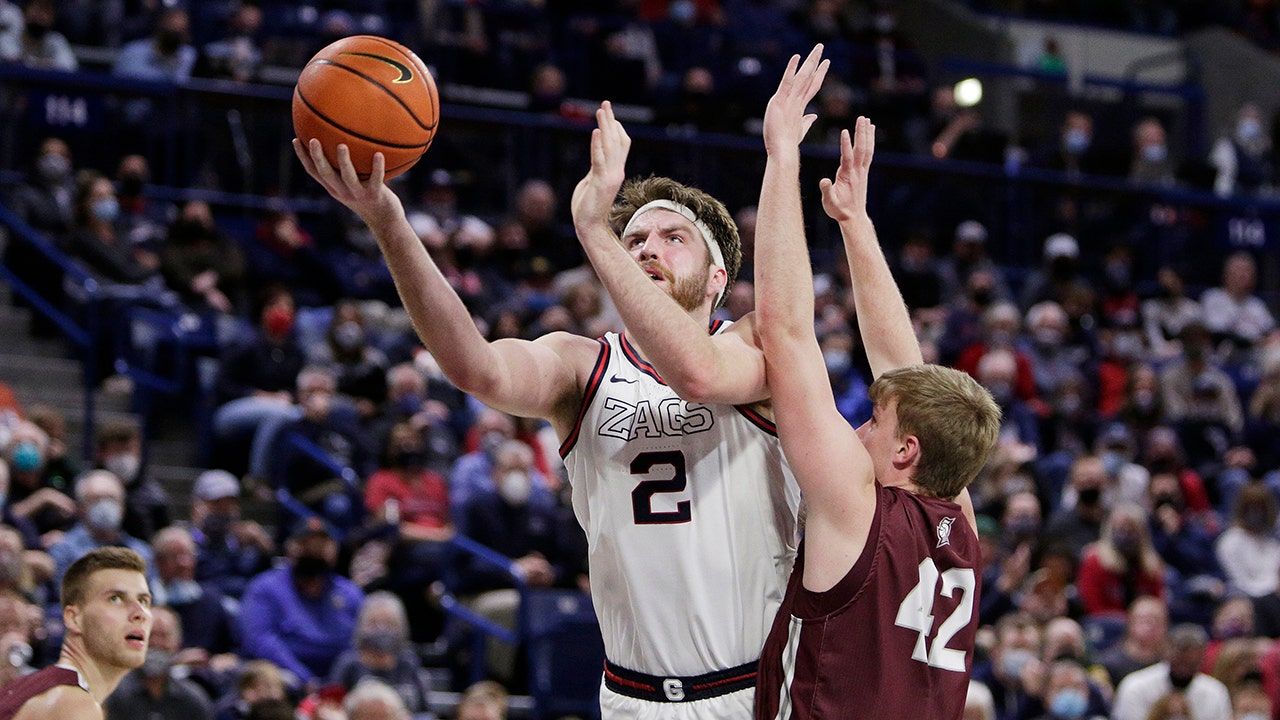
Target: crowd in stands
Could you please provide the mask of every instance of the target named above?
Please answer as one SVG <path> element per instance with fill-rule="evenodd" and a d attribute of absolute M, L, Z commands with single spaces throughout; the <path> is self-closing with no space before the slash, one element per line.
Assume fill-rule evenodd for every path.
<path fill-rule="evenodd" d="M 18 398 L 0 417 L 0 653 L 0 681 L 51 661 L 59 643 L 58 580 L 71 561 L 92 547 L 123 543 L 148 558 L 157 616 L 147 664 L 123 683 L 108 706 L 113 715 L 197 718 L 362 717 L 367 705 L 424 713 L 434 690 L 421 671 L 423 643 L 441 642 L 458 668 L 471 644 L 444 620 L 436 601 L 448 591 L 491 620 L 511 627 L 520 597 L 512 576 L 446 548 L 460 533 L 509 558 L 527 587 L 587 590 L 585 539 L 569 508 L 557 440 L 548 428 L 483 407 L 450 385 L 414 337 L 371 236 L 347 213 L 311 218 L 278 208 L 247 224 L 196 200 L 173 204 L 150 195 L 151 159 L 121 146 L 108 165 L 86 168 L 63 137 L 33 139 L 34 157 L 4 205 L 104 282 L 169 294 L 216 330 L 218 374 L 212 385 L 208 467 L 193 484 L 190 510 L 176 505 L 151 475 L 140 428 L 123 422 L 100 425 L 88 460 L 68 449 L 65 418 L 37 398 Z M 1206 251 L 1194 217 L 1146 196 L 1099 199 L 1063 191 L 1034 209 L 1055 231 L 1019 241 L 1039 249 L 1038 265 L 1015 268 L 993 254 L 990 218 L 942 216 L 927 231 L 891 216 L 875 216 L 929 360 L 970 371 L 1005 411 L 1000 446 L 972 489 L 984 551 L 981 647 L 970 698 L 974 719 L 1018 720 L 1092 717 L 1280 720 L 1280 344 L 1274 288 L 1259 288 L 1259 253 Z M 300 65 L 327 40 L 355 31 L 400 32 L 457 82 L 530 90 L 534 109 L 570 115 L 565 97 L 605 97 L 653 105 L 659 123 L 738 133 L 770 89 L 755 82 L 795 47 L 822 38 L 834 63 L 810 140 L 825 143 L 862 112 L 886 129 L 886 147 L 926 156 L 1004 162 L 1006 141 L 944 91 L 936 93 L 888 3 L 684 0 L 600 3 L 347 3 L 361 10 L 317 10 L 309 34 L 271 34 L 262 28 L 299 21 L 276 4 L 201 3 L 199 21 L 169 4 L 30 0 L 21 11 L 0 0 L 0 58 L 74 71 L 68 42 L 118 47 L 117 74 L 176 82 L 195 75 L 251 82 L 265 63 Z M 621 325 L 565 223 L 566 200 L 549 181 L 528 178 L 504 207 L 469 206 L 454 174 L 437 168 L 406 199 L 412 226 L 490 338 L 533 337 L 561 329 L 594 337 Z M 1161 119 L 1142 117 L 1107 137 L 1086 108 L 1064 113 L 1054 135 L 1025 154 L 1029 166 L 1150 185 L 1197 184 L 1228 197 L 1272 191 L 1275 127 L 1260 108 L 1247 104 L 1207 158 L 1177 158 Z M 837 261 L 817 269 L 819 338 L 842 413 L 855 426 L 867 418 L 869 375 L 852 316 L 847 270 Z M 1169 3 L 1022 3 L 1016 10 L 1172 32 L 1194 23 Z M 458 718 L 503 717 L 506 690 L 523 691 L 522 656 L 495 642 L 486 656 L 493 683 L 466 692 Z M 20 242 L 8 243 L 4 262 L 48 298 L 62 295 L 61 272 Z M 752 207 L 732 208 L 743 233 L 744 270 L 719 318 L 735 319 L 751 309 Z M 296 501 L 268 529 L 241 516 L 244 501 L 282 488 Z M 154 119 L 146 98 L 122 104 L 122 122 L 145 125 Z"/>

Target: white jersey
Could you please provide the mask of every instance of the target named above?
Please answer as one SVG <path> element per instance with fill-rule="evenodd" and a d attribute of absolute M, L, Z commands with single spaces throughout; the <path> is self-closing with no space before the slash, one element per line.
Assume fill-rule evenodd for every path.
<path fill-rule="evenodd" d="M 609 661 L 625 668 L 657 676 L 694 676 L 756 661 L 786 589 L 796 550 L 799 488 L 784 458 L 774 424 L 745 406 L 691 404 L 678 397 L 622 335 L 611 333 L 600 339 L 601 351 L 588 384 L 578 422 L 561 446 L 572 488 L 573 509 L 587 536 L 592 596 Z M 713 333 L 729 325 L 716 322 Z"/>

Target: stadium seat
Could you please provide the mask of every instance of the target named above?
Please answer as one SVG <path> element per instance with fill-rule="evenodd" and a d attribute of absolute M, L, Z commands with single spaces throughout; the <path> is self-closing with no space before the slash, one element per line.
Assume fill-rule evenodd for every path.
<path fill-rule="evenodd" d="M 570 714 L 586 717 L 599 717 L 599 691 L 605 656 L 599 625 L 589 595 L 585 592 L 566 590 L 528 590 L 523 597 L 527 608 L 525 638 L 530 670 L 530 693 L 534 700 L 535 716 L 542 718 L 552 718 Z"/>

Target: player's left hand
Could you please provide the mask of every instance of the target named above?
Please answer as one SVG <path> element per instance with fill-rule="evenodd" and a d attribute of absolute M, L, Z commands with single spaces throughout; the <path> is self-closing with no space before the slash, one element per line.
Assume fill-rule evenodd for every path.
<path fill-rule="evenodd" d="M 851 140 L 849 130 L 843 131 L 841 137 L 841 161 L 834 180 L 823 178 L 820 183 L 824 210 L 830 217 L 839 222 L 867 217 L 867 190 L 869 170 L 874 152 L 875 136 L 875 127 L 866 117 L 859 117 L 856 122 L 854 136 Z"/>
<path fill-rule="evenodd" d="M 576 186 L 572 197 L 571 208 L 575 226 L 582 238 L 582 230 L 607 224 L 608 215 L 619 190 L 625 178 L 625 165 L 631 142 L 625 130 L 615 116 L 610 101 L 605 101 L 596 112 L 598 127 L 591 133 L 591 167 L 588 173 Z"/>
<path fill-rule="evenodd" d="M 820 88 L 831 62 L 821 58 L 823 45 L 817 44 L 801 64 L 799 55 L 793 55 L 789 61 L 778 87 L 768 103 L 763 120 L 763 135 L 767 152 L 771 155 L 780 152 L 794 151 L 817 118 L 816 114 L 805 114 L 805 110 Z"/>

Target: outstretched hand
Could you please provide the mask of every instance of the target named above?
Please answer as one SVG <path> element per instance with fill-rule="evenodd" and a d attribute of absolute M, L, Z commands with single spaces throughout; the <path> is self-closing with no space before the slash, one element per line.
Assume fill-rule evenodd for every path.
<path fill-rule="evenodd" d="M 596 112 L 598 127 L 592 131 L 590 148 L 591 164 L 589 172 L 576 186 L 572 196 L 571 207 L 575 227 L 580 230 L 605 224 L 617 194 L 625 178 L 625 165 L 631 142 L 626 132 L 614 115 L 610 101 L 604 101 Z"/>
<path fill-rule="evenodd" d="M 306 148 L 299 139 L 293 138 L 292 145 L 297 155 L 310 176 L 322 185 L 331 196 L 356 213 L 371 227 L 404 211 L 399 199 L 385 183 L 385 158 L 382 153 L 375 153 L 370 178 L 361 182 L 352 163 L 348 147 L 344 144 L 337 145 L 337 167 L 332 166 L 326 158 L 320 141 L 313 138 Z"/>
<path fill-rule="evenodd" d="M 848 130 L 843 131 L 841 137 L 841 161 L 834 180 L 825 178 L 820 181 L 823 207 L 829 217 L 839 222 L 867 216 L 867 190 L 869 170 L 874 152 L 875 127 L 866 117 L 859 117 L 856 122 L 853 141 Z"/>
<path fill-rule="evenodd" d="M 775 94 L 769 100 L 763 120 L 763 133 L 766 149 L 770 154 L 796 148 L 817 118 L 816 114 L 805 114 L 805 109 L 817 93 L 830 66 L 830 61 L 821 59 L 823 45 L 817 44 L 801 64 L 799 55 L 793 55 L 789 61 Z"/>

